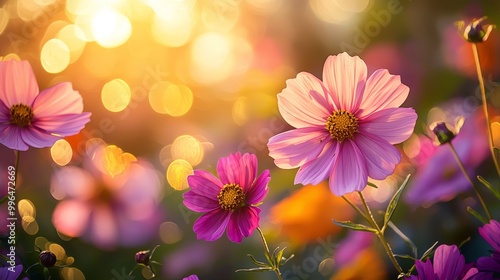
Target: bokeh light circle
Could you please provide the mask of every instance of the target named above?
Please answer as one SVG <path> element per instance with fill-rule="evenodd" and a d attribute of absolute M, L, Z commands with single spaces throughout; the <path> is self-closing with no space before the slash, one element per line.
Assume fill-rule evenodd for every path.
<path fill-rule="evenodd" d="M 58 39 L 50 39 L 43 45 L 40 56 L 42 67 L 48 72 L 53 74 L 61 72 L 66 69 L 70 62 L 70 51 L 67 45 L 62 41 Z"/>

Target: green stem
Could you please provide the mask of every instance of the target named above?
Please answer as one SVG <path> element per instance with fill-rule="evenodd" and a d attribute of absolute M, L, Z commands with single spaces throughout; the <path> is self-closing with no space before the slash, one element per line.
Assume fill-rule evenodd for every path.
<path fill-rule="evenodd" d="M 15 158 L 15 163 L 14 168 L 15 166 L 14 175 L 14 188 L 17 188 L 17 180 L 18 170 L 20 158 L 20 151 L 16 150 L 14 150 Z"/>
<path fill-rule="evenodd" d="M 472 43 L 472 47 L 475 61 L 476 67 L 480 88 L 482 101 L 482 105 L 484 113 L 487 126 L 489 145 L 490 150 L 495 166 L 497 172 L 500 177 L 500 166 L 496 155 L 494 149 L 494 145 L 492 132 L 488 110 L 484 81 L 482 74 L 481 66 L 479 56 L 478 48 L 476 43 Z"/>
<path fill-rule="evenodd" d="M 265 248 L 265 253 L 268 260 L 272 260 L 272 258 L 268 245 L 266 241 L 263 233 L 260 227 L 255 228 L 257 229 L 261 238 L 263 244 Z M 273 266 L 273 271 L 275 272 L 278 279 L 278 280 L 282 280 L 281 273 L 278 267 L 273 263 L 271 263 L 272 268 Z"/>
<path fill-rule="evenodd" d="M 376 234 L 379 239 L 381 242 L 386 252 L 397 271 L 402 275 L 403 271 L 401 267 L 395 258 L 393 252 L 384 235 L 384 231 L 382 231 L 376 222 L 366 201 L 362 193 L 358 191 L 358 193 L 361 199 L 363 205 L 366 211 L 369 222 L 373 228 L 377 230 Z"/>
<path fill-rule="evenodd" d="M 353 203 L 345 196 L 343 194 L 342 198 L 352 207 L 360 214 L 362 218 L 363 218 L 369 223 L 371 223 L 370 219 L 369 219 L 361 209 Z"/>
<path fill-rule="evenodd" d="M 484 200 L 481 195 L 477 186 L 476 186 L 471 178 L 467 172 L 454 147 L 451 142 L 448 142 L 450 148 L 455 159 L 458 164 L 460 169 L 470 183 L 473 187 L 478 198 L 482 206 L 488 217 L 488 220 L 492 220 L 492 217 L 490 212 Z"/>

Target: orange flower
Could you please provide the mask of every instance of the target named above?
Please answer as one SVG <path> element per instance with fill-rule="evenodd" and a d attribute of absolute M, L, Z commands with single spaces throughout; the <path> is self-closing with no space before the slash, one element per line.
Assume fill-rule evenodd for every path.
<path fill-rule="evenodd" d="M 353 216 L 353 209 L 343 199 L 332 194 L 328 187 L 327 183 L 323 182 L 316 186 L 310 185 L 305 186 L 294 193 L 274 206 L 271 211 L 271 221 L 281 227 L 281 232 L 294 242 L 301 243 L 306 243 L 328 235 L 340 232 L 341 228 L 333 224 L 332 219 L 337 220 L 350 220 Z"/>
<path fill-rule="evenodd" d="M 387 273 L 382 259 L 374 249 L 370 247 L 358 253 L 355 259 L 351 262 L 342 267 L 336 274 L 334 274 L 330 280 L 380 280 L 387 279 Z"/>

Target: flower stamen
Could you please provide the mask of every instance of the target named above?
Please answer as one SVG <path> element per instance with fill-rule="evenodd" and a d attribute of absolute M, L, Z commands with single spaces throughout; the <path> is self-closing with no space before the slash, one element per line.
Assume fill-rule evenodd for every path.
<path fill-rule="evenodd" d="M 223 210 L 232 211 L 245 205 L 245 194 L 242 188 L 237 184 L 231 183 L 233 184 L 226 184 L 221 190 L 218 196 L 217 196 L 219 204 Z"/>
<path fill-rule="evenodd" d="M 10 109 L 10 122 L 15 125 L 19 127 L 24 127 L 28 125 L 30 125 L 34 115 L 31 107 L 23 104 L 16 104 L 18 105 L 13 105 Z"/>
<path fill-rule="evenodd" d="M 355 133 L 358 133 L 358 118 L 354 116 L 354 114 L 344 110 L 340 110 L 339 111 L 335 111 L 332 115 L 328 117 L 326 123 L 325 127 L 328 131 L 332 139 L 335 139 L 340 142 L 344 141 L 346 139 L 352 139 Z"/>

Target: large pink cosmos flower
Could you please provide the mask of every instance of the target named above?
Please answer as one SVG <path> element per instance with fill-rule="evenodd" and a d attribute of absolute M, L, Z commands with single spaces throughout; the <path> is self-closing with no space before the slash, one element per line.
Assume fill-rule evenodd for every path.
<path fill-rule="evenodd" d="M 265 170 L 257 178 L 258 168 L 257 156 L 246 153 L 242 155 L 239 152 L 219 159 L 217 166 L 218 179 L 210 173 L 203 170 L 195 170 L 193 175 L 188 176 L 188 183 L 191 189 L 184 194 L 184 205 L 192 211 L 205 213 L 195 222 L 193 229 L 197 234 L 198 239 L 213 241 L 219 239 L 227 228 L 228 238 L 233 242 L 240 243 L 243 237 L 249 237 L 258 226 L 260 209 L 256 207 L 264 198 L 268 191 L 267 185 L 270 179 L 270 170 Z"/>
<path fill-rule="evenodd" d="M 87 112 L 83 113 L 83 105 L 82 98 L 78 92 L 72 89 L 71 83 L 67 82 L 60 83 L 39 93 L 36 78 L 30 65 L 27 61 L 7 60 L 9 61 L 0 61 L 0 143 L 11 149 L 23 151 L 27 150 L 30 146 L 39 148 L 52 146 L 55 141 L 64 137 L 76 134 L 89 122 L 91 114 Z"/>
<path fill-rule="evenodd" d="M 384 179 L 394 171 L 396 164 L 401 160 L 401 154 L 393 145 L 406 140 L 413 131 L 417 116 L 412 108 L 398 108 L 408 97 L 409 88 L 400 82 L 399 76 L 390 75 L 386 69 L 379 69 L 367 78 L 367 66 L 359 57 L 352 57 L 345 53 L 335 56 L 331 56 L 326 60 L 323 71 L 323 81 L 308 73 L 300 72 L 295 79 L 287 80 L 287 87 L 277 96 L 280 113 L 289 124 L 296 128 L 271 137 L 268 144 L 270 154 L 278 167 L 286 169 L 300 167 L 295 179 L 295 183 L 317 185 L 328 177 L 330 188 L 334 194 L 340 195 L 364 189 L 367 184 L 368 177 L 378 180 Z"/>

